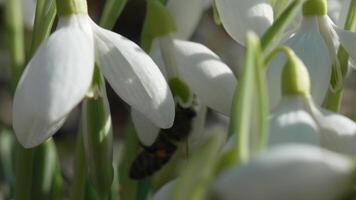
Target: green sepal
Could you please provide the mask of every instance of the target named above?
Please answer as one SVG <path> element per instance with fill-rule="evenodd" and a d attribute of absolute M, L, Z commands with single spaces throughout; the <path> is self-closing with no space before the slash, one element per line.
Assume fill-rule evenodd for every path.
<path fill-rule="evenodd" d="M 180 79 L 176 77 L 175 78 L 171 78 L 168 83 L 172 93 L 175 98 L 179 98 L 179 100 L 181 100 L 183 104 L 189 104 L 192 98 L 192 95 L 190 90 L 187 84 Z"/>
<path fill-rule="evenodd" d="M 87 14 L 88 12 L 87 4 L 86 0 L 56 0 L 56 3 L 58 15 L 60 17 L 77 14 Z"/>
<path fill-rule="evenodd" d="M 307 69 L 301 60 L 291 51 L 289 55 L 288 54 L 288 59 L 284 67 L 283 66 L 282 77 L 282 95 L 285 96 L 292 96 L 296 95 L 309 96 L 310 94 L 310 81 L 308 71 Z"/>
<path fill-rule="evenodd" d="M 303 4 L 302 13 L 303 11 L 303 16 L 325 16 L 327 13 L 327 1 L 325 0 L 308 0 Z"/>
<path fill-rule="evenodd" d="M 155 38 L 167 35 L 168 34 L 176 31 L 176 27 L 173 19 L 166 8 L 165 7 L 160 1 L 156 0 L 147 0 L 147 8 L 146 15 L 141 36 L 141 45 L 146 52 L 149 52 L 152 42 Z"/>

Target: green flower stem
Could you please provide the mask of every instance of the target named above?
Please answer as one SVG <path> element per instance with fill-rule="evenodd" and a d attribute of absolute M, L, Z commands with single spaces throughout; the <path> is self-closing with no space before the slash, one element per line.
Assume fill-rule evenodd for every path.
<path fill-rule="evenodd" d="M 85 200 L 86 184 L 86 173 L 87 175 L 85 156 L 83 140 L 83 135 L 82 130 L 83 128 L 81 123 L 79 133 L 77 137 L 76 149 L 75 153 L 74 166 L 74 173 L 73 182 L 71 188 L 71 199 L 74 200 Z"/>
<path fill-rule="evenodd" d="M 45 143 L 34 149 L 34 154 L 33 152 L 34 160 L 34 167 L 33 172 L 32 189 L 31 193 L 32 199 L 41 200 L 45 200 L 50 199 L 52 191 L 52 184 L 55 177 L 55 173 L 57 168 L 58 160 L 56 152 L 56 148 L 52 139 L 48 139 Z"/>
<path fill-rule="evenodd" d="M 8 45 L 10 57 L 11 71 L 11 93 L 14 93 L 18 81 L 22 72 L 25 61 L 24 33 L 23 22 L 21 10 L 21 0 L 5 0 L 5 7 L 6 5 L 5 12 L 6 26 L 8 41 Z"/>
<path fill-rule="evenodd" d="M 258 45 L 255 50 L 255 56 L 256 54 L 255 63 L 255 68 L 254 66 L 255 72 L 255 81 L 257 105 L 256 116 L 257 114 L 257 129 L 258 135 L 257 144 L 256 148 L 257 152 L 261 152 L 265 149 L 267 141 L 267 133 L 269 128 L 267 127 L 269 126 L 268 117 L 269 112 L 268 103 L 266 83 L 266 71 L 264 65 L 264 61 L 262 57 L 262 54 L 261 49 Z"/>
<path fill-rule="evenodd" d="M 235 142 L 234 151 L 236 156 L 236 162 L 246 162 L 249 157 L 249 143 L 248 139 L 250 123 L 252 99 L 253 93 L 254 77 L 255 53 L 256 49 L 259 46 L 257 36 L 249 33 L 247 37 L 245 58 L 244 60 L 240 81 L 238 87 L 236 88 L 235 95 L 233 99 L 232 110 L 229 130 L 229 134 L 235 136 Z"/>
<path fill-rule="evenodd" d="M 124 140 L 122 156 L 119 161 L 119 179 L 120 187 L 122 188 L 120 196 L 122 200 L 133 200 L 137 198 L 137 187 L 138 189 L 137 181 L 130 179 L 129 174 L 130 167 L 132 162 L 135 158 L 137 154 L 138 151 L 137 151 L 139 144 L 136 132 L 133 124 L 131 120 L 128 123 L 126 128 L 124 132 Z"/>
<path fill-rule="evenodd" d="M 139 181 L 138 184 L 137 196 L 136 200 L 147 200 L 151 198 L 149 198 L 152 186 L 152 182 L 151 177 L 147 177 L 144 179 Z"/>
<path fill-rule="evenodd" d="M 9 199 L 13 197 L 12 195 L 13 191 L 12 192 L 14 181 L 14 177 L 13 160 L 14 156 L 13 155 L 15 145 L 15 139 L 13 134 L 14 133 L 9 130 L 5 129 L 0 128 L 1 129 L 2 129 L 0 133 L 0 184 L 3 184 L 3 191 L 5 199 Z"/>
<path fill-rule="evenodd" d="M 31 58 L 39 46 L 48 36 L 52 28 L 54 19 L 55 19 L 56 13 L 56 8 L 54 0 L 37 0 L 35 19 L 33 30 L 31 45 L 29 55 L 30 59 Z"/>
<path fill-rule="evenodd" d="M 289 4 L 289 5 L 284 11 L 275 21 L 272 26 L 268 29 L 261 39 L 261 43 L 262 49 L 264 52 L 270 48 L 273 43 L 278 43 L 277 39 L 281 38 L 281 36 L 284 31 L 288 26 L 294 19 L 294 18 L 297 14 L 301 6 L 303 1 L 299 0 L 294 0 L 294 1 Z"/>
<path fill-rule="evenodd" d="M 118 18 L 121 14 L 123 10 L 127 3 L 127 0 L 106 0 L 106 2 L 104 8 L 103 13 L 100 20 L 100 26 L 107 29 L 112 29 L 114 26 Z"/>
<path fill-rule="evenodd" d="M 89 175 L 98 195 L 99 195 L 101 199 L 105 199 L 109 197 L 110 192 L 113 179 L 113 169 L 112 162 L 113 164 L 112 133 L 112 129 L 111 118 L 105 88 L 104 82 L 100 73 L 99 69 L 96 65 L 93 78 L 92 88 L 94 95 L 85 99 L 83 103 L 82 115 L 83 123 L 83 139 Z"/>
<path fill-rule="evenodd" d="M 15 184 L 14 199 L 17 200 L 30 200 L 31 198 L 32 183 L 34 164 L 33 166 L 34 161 L 33 156 L 33 149 L 26 149 L 22 147 L 19 143 L 16 147 L 15 174 Z"/>
<path fill-rule="evenodd" d="M 333 91 L 329 89 L 325 100 L 323 104 L 323 107 L 335 112 L 339 112 L 341 106 L 341 102 L 343 93 L 343 88 Z M 344 30 L 355 31 L 356 27 L 356 0 L 351 0 L 346 21 L 344 26 Z M 348 66 L 349 56 L 345 49 L 341 46 L 338 50 L 338 57 L 341 69 L 343 79 L 344 79 L 346 75 L 348 70 Z M 333 70 L 331 78 L 331 83 L 329 84 L 335 84 L 334 81 L 336 79 L 337 75 L 335 71 Z"/>

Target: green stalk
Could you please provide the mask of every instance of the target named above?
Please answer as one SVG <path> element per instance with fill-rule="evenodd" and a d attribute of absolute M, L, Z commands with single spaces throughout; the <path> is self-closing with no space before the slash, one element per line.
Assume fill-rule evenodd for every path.
<path fill-rule="evenodd" d="M 35 20 L 33 28 L 33 31 L 29 56 L 31 58 L 39 46 L 48 36 L 52 28 L 54 19 L 55 19 L 56 13 L 56 8 L 54 0 L 48 0 L 50 1 L 42 0 L 37 0 L 36 12 L 35 16 Z"/>
<path fill-rule="evenodd" d="M 8 45 L 10 57 L 11 71 L 11 92 L 14 93 L 18 81 L 24 66 L 25 60 L 24 34 L 24 30 L 23 25 L 21 9 L 21 0 L 6 0 L 5 7 L 6 5 L 5 12 L 6 26 L 8 41 Z"/>
<path fill-rule="evenodd" d="M 106 1 L 101 19 L 99 24 L 104 28 L 108 29 L 112 29 L 114 26 L 118 18 L 121 14 L 123 10 L 127 3 L 127 0 L 106 0 Z"/>
<path fill-rule="evenodd" d="M 245 58 L 242 67 L 242 71 L 240 81 L 238 87 L 236 88 L 235 95 L 233 100 L 231 117 L 229 130 L 229 134 L 235 136 L 235 140 L 234 153 L 236 156 L 236 162 L 244 162 L 248 160 L 249 154 L 249 143 L 248 139 L 250 123 L 252 101 L 254 80 L 254 68 L 256 57 L 255 53 L 259 46 L 257 36 L 249 33 L 247 37 Z"/>
<path fill-rule="evenodd" d="M 85 199 L 86 187 L 86 182 L 87 178 L 86 176 L 87 172 L 87 168 L 85 158 L 84 146 L 83 141 L 82 124 L 81 122 L 80 128 L 79 135 L 78 133 L 77 139 L 75 155 L 74 166 L 74 173 L 73 182 L 71 188 L 71 199 L 74 200 L 83 200 Z"/>
<path fill-rule="evenodd" d="M 256 113 L 255 113 L 257 117 L 257 129 L 258 137 L 257 146 L 256 148 L 257 152 L 261 152 L 266 148 L 267 133 L 269 129 L 268 126 L 269 126 L 268 117 L 269 111 L 268 106 L 267 89 L 265 85 L 266 83 L 266 75 L 265 77 L 266 72 L 265 68 L 261 50 L 259 46 L 257 46 L 255 50 L 255 55 L 256 55 L 254 68 L 255 70 L 254 75 L 255 73 L 255 78 L 257 106 Z"/>
<path fill-rule="evenodd" d="M 30 200 L 31 198 L 32 183 L 33 173 L 33 162 L 34 164 L 33 153 L 34 151 L 31 149 L 27 149 L 23 148 L 19 143 L 16 148 L 15 173 L 16 171 L 15 178 L 15 184 L 14 199 L 17 200 Z"/>
<path fill-rule="evenodd" d="M 83 107 L 83 140 L 85 149 L 86 159 L 89 168 L 88 169 L 89 175 L 96 190 L 101 199 L 105 199 L 109 197 L 111 187 L 113 179 L 113 165 L 112 167 L 113 160 L 112 137 L 112 129 L 110 113 L 104 83 L 98 68 L 96 65 L 93 79 L 92 88 L 94 93 L 94 97 L 89 97 L 84 100 Z"/>
<path fill-rule="evenodd" d="M 290 3 L 288 7 L 282 12 L 272 25 L 261 38 L 261 45 L 262 49 L 264 52 L 270 48 L 273 43 L 278 43 L 277 39 L 280 39 L 282 34 L 284 31 L 291 23 L 298 12 L 299 11 L 303 1 L 299 0 L 294 0 L 294 1 Z"/>
<path fill-rule="evenodd" d="M 343 88 L 340 88 L 339 90 L 333 91 L 329 89 L 325 100 L 323 104 L 323 107 L 335 112 L 339 112 L 341 106 L 341 102 L 343 93 Z M 351 0 L 346 21 L 344 27 L 345 30 L 354 31 L 356 28 L 356 0 Z M 338 59 L 340 64 L 342 76 L 343 80 L 344 80 L 348 70 L 348 66 L 349 56 L 345 49 L 341 46 L 340 46 L 338 50 Z M 336 80 L 337 75 L 334 66 L 333 69 L 331 77 L 331 83 L 329 84 L 334 84 L 334 80 Z"/>
<path fill-rule="evenodd" d="M 57 159 L 56 150 L 53 140 L 49 138 L 45 143 L 34 149 L 34 154 L 35 167 L 33 171 L 32 189 L 31 193 L 32 199 L 40 200 L 44 200 L 49 199 L 51 195 L 52 185 L 58 161 Z"/>
<path fill-rule="evenodd" d="M 120 196 L 122 200 L 132 200 L 136 199 L 137 187 L 138 187 L 137 183 L 138 182 L 131 179 L 130 180 L 129 173 L 130 167 L 132 162 L 135 158 L 137 154 L 137 151 L 139 144 L 137 136 L 135 129 L 131 120 L 128 123 L 126 128 L 124 132 L 124 141 L 123 148 L 122 157 L 119 161 L 119 179 L 120 187 L 122 188 Z"/>

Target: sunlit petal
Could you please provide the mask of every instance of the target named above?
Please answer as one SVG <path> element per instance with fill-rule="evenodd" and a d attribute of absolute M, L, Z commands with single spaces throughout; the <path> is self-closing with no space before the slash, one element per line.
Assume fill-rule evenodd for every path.
<path fill-rule="evenodd" d="M 162 74 L 156 65 L 148 55 L 137 45 L 131 41 L 113 32 L 100 28 L 93 23 L 95 40 L 97 61 L 101 68 L 103 74 L 115 91 L 121 98 L 135 109 L 143 114 L 157 126 L 161 128 L 168 128 L 173 125 L 174 115 L 174 103 L 172 95 L 166 82 Z"/>
<path fill-rule="evenodd" d="M 58 130 L 71 110 L 80 102 L 85 95 L 91 83 L 93 71 L 94 57 L 93 40 L 90 27 L 85 25 L 86 17 L 70 17 L 60 19 L 59 25 L 59 29 L 54 33 L 43 43 L 30 61 L 22 75 L 15 93 L 13 109 L 13 124 L 16 135 L 20 143 L 26 147 L 32 147 L 38 145 L 51 136 Z M 89 27 L 89 30 L 83 30 L 83 26 Z"/>
<path fill-rule="evenodd" d="M 303 21 L 302 26 L 299 31 L 287 40 L 285 44 L 295 51 L 296 55 L 303 61 L 309 72 L 311 83 L 311 94 L 316 103 L 320 105 L 323 101 L 328 90 L 331 74 L 332 64 L 327 46 L 318 29 L 318 22 L 316 17 L 305 17 Z M 268 79 L 270 107 L 273 108 L 277 105 L 281 97 L 281 74 L 285 61 L 285 55 L 280 55 L 275 58 L 269 66 L 267 73 Z"/>
<path fill-rule="evenodd" d="M 197 43 L 179 40 L 175 40 L 174 42 L 176 49 L 176 57 L 178 64 L 178 69 L 180 76 L 189 86 L 192 91 L 198 96 L 202 103 L 226 115 L 230 115 L 230 109 L 234 92 L 237 85 L 237 81 L 233 73 L 229 67 L 221 61 L 219 57 L 209 49 L 203 45 Z"/>
<path fill-rule="evenodd" d="M 156 126 L 142 114 L 139 112 L 133 109 L 131 111 L 131 115 L 133 123 L 135 127 L 136 132 L 140 141 L 143 145 L 148 146 L 152 145 L 156 139 L 161 129 Z"/>
<path fill-rule="evenodd" d="M 270 4 L 265 0 L 216 0 L 216 6 L 218 10 L 220 18 L 224 27 L 231 37 L 235 39 L 239 44 L 244 44 L 245 39 L 247 31 L 251 30 L 255 32 L 260 36 L 270 27 L 273 22 L 273 10 Z"/>
<path fill-rule="evenodd" d="M 353 162 L 346 157 L 314 146 L 300 145 L 289 145 L 287 146 L 279 146 L 271 149 L 249 163 L 243 166 L 239 165 L 221 174 L 215 184 L 215 190 L 221 199 L 228 200 L 286 200 L 331 200 L 336 199 L 343 195 L 350 187 L 352 183 Z"/>

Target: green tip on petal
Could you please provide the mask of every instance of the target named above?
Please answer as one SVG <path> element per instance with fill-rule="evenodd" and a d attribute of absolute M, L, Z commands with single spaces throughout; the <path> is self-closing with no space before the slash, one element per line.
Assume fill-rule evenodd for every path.
<path fill-rule="evenodd" d="M 56 0 L 56 2 L 57 12 L 59 17 L 64 16 L 72 15 L 77 14 L 87 14 L 88 12 L 87 4 L 86 0 Z"/>
<path fill-rule="evenodd" d="M 173 96 L 176 97 L 177 97 L 185 104 L 189 102 L 191 98 L 190 97 L 190 91 L 188 86 L 183 81 L 178 78 L 171 78 L 168 83 L 172 92 Z"/>
<path fill-rule="evenodd" d="M 288 51 L 287 56 L 288 54 L 288 59 L 283 69 L 282 76 L 282 92 L 283 96 L 291 96 L 296 95 L 309 96 L 310 94 L 310 81 L 308 71 L 306 67 L 302 61 L 291 51 Z"/>
<path fill-rule="evenodd" d="M 303 16 L 325 16 L 327 13 L 327 1 L 325 0 L 307 0 L 303 5 Z"/>

